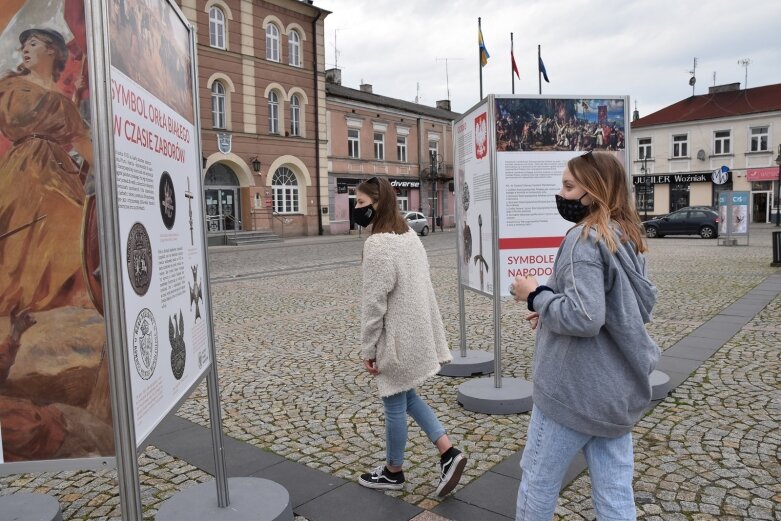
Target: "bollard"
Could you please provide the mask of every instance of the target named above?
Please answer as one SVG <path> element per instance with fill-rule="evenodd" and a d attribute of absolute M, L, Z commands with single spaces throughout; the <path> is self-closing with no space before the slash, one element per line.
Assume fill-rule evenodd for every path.
<path fill-rule="evenodd" d="M 773 260 L 770 266 L 777 267 L 781 267 L 781 231 L 772 231 L 772 242 Z"/>

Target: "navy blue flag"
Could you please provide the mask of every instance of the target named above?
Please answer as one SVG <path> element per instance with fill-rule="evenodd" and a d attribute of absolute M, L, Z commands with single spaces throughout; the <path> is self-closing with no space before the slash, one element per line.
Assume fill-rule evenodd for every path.
<path fill-rule="evenodd" d="M 550 83 L 547 74 L 544 64 L 541 57 L 538 58 L 539 64 L 539 68 L 544 80 L 548 83 Z"/>

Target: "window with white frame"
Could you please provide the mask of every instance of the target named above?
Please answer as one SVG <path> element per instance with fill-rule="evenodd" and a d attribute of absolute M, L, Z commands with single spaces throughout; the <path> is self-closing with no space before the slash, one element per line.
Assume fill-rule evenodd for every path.
<path fill-rule="evenodd" d="M 268 99 L 268 115 L 269 133 L 274 134 L 279 134 L 279 99 L 277 93 L 274 91 L 270 91 Z"/>
<path fill-rule="evenodd" d="M 400 211 L 404 212 L 408 211 L 409 207 L 409 197 L 407 189 L 397 189 L 397 201 Z"/>
<path fill-rule="evenodd" d="M 432 158 L 436 158 L 438 155 L 438 141 L 436 140 L 432 140 L 430 139 L 428 143 L 429 155 L 429 159 L 432 160 Z"/>
<path fill-rule="evenodd" d="M 674 158 L 683 158 L 688 157 L 688 134 L 682 134 L 680 135 L 673 135 L 672 138 L 673 143 L 672 156 Z"/>
<path fill-rule="evenodd" d="M 300 99 L 298 95 L 293 95 L 290 100 L 291 118 L 291 125 L 290 134 L 293 136 L 301 136 L 300 124 L 301 110 L 300 103 Z"/>
<path fill-rule="evenodd" d="M 348 156 L 351 158 L 360 158 L 360 131 L 356 129 L 348 129 Z"/>
<path fill-rule="evenodd" d="M 384 134 L 380 132 L 374 132 L 373 136 L 374 150 L 374 156 L 376 160 L 384 160 Z"/>
<path fill-rule="evenodd" d="M 638 157 L 640 160 L 645 159 L 651 159 L 653 154 L 652 153 L 652 142 L 651 138 L 638 138 Z"/>
<path fill-rule="evenodd" d="M 763 152 L 769 150 L 768 144 L 769 138 L 769 126 L 763 126 L 761 127 L 755 127 L 750 129 L 750 152 Z"/>
<path fill-rule="evenodd" d="M 396 147 L 397 153 L 397 160 L 401 162 L 407 162 L 407 140 L 406 136 L 397 136 L 397 143 Z"/>
<path fill-rule="evenodd" d="M 273 23 L 269 23 L 266 28 L 266 59 L 269 60 L 278 62 L 280 61 L 279 38 L 279 29 Z"/>
<path fill-rule="evenodd" d="M 226 112 L 225 101 L 226 99 L 225 88 L 220 81 L 213 81 L 211 89 L 211 103 L 212 105 L 213 127 L 222 129 L 226 128 Z"/>
<path fill-rule="evenodd" d="M 288 36 L 289 44 L 289 65 L 299 67 L 301 66 L 301 38 L 298 32 L 294 30 L 291 30 Z"/>
<path fill-rule="evenodd" d="M 283 166 L 278 168 L 273 175 L 272 180 L 272 191 L 274 212 L 279 213 L 299 213 L 299 192 L 298 181 L 293 171 L 288 168 Z"/>
<path fill-rule="evenodd" d="M 718 155 L 723 154 L 729 154 L 731 151 L 731 130 L 725 130 L 721 131 L 714 131 L 714 154 Z"/>
<path fill-rule="evenodd" d="M 221 9 L 213 6 L 209 10 L 209 43 L 211 47 L 222 49 L 225 49 L 225 15 Z"/>

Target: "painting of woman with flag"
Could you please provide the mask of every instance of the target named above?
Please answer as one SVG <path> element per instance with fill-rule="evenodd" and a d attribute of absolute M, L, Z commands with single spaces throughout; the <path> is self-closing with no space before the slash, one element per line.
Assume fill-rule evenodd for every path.
<path fill-rule="evenodd" d="M 82 241 L 85 206 L 92 184 L 88 169 L 92 161 L 92 145 L 89 127 L 86 38 L 83 0 L 29 0 L 15 3 L 17 10 L 0 28 L 0 83 L 0 339 L 7 330 L 6 341 L 0 343 L 0 426 L 5 461 L 100 456 L 113 454 L 113 440 L 105 363 L 101 363 L 105 349 L 105 332 L 102 319 L 91 298 L 83 268 Z"/>

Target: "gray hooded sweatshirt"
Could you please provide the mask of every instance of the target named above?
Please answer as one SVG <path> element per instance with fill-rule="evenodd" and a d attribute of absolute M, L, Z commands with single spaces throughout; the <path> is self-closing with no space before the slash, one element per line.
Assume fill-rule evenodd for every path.
<path fill-rule="evenodd" d="M 596 242 L 593 230 L 584 238 L 582 225 L 570 229 L 560 249 L 547 285 L 554 291 L 542 291 L 533 299 L 533 306 L 540 316 L 535 346 L 533 399 L 535 407 L 558 423 L 577 431 L 594 436 L 616 437 L 629 432 L 650 404 L 651 388 L 649 377 L 660 357 L 660 350 L 643 325 L 650 321 L 657 294 L 656 288 L 645 276 L 645 258 L 635 253 L 631 243 L 621 244 L 617 253 L 612 253 L 602 241 Z"/>

